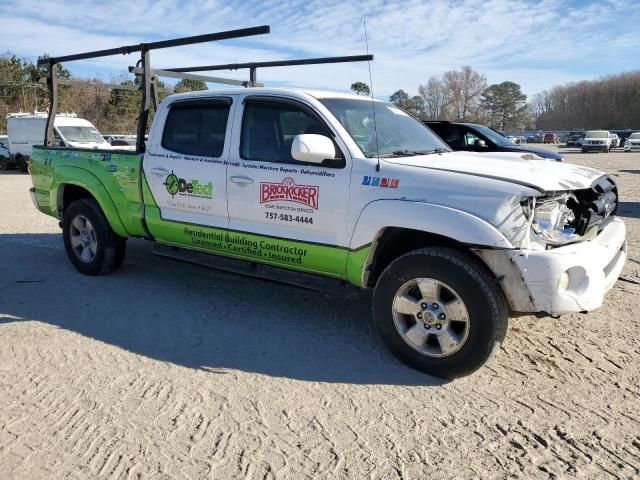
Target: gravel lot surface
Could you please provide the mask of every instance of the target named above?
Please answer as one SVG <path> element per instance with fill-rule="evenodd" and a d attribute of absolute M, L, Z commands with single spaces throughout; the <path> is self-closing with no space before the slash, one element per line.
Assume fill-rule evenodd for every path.
<path fill-rule="evenodd" d="M 619 280 L 601 309 L 586 315 L 568 315 L 557 319 L 522 317 L 511 321 L 506 341 L 488 365 L 472 376 L 448 383 L 412 371 L 394 359 L 375 332 L 366 298 L 354 301 L 167 261 L 150 254 L 150 243 L 131 240 L 124 267 L 110 277 L 90 278 L 77 273 L 66 258 L 57 221 L 35 211 L 28 196 L 29 176 L 0 171 L 0 479 L 99 478 L 333 479 L 518 478 L 638 478 L 640 474 L 640 285 Z M 585 154 L 564 148 L 568 161 L 604 169 L 618 181 L 621 193 L 619 213 L 627 222 L 630 257 L 624 274 L 640 276 L 640 153 Z"/>

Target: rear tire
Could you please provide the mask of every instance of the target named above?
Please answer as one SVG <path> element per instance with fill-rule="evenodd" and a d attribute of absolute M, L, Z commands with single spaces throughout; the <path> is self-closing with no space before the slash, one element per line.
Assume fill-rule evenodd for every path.
<path fill-rule="evenodd" d="M 449 379 L 468 375 L 484 365 L 505 337 L 508 320 L 508 305 L 499 285 L 482 264 L 470 255 L 452 249 L 431 247 L 413 251 L 398 258 L 385 269 L 378 281 L 373 296 L 373 311 L 376 324 L 386 344 L 401 361 L 418 370 L 431 375 Z"/>
<path fill-rule="evenodd" d="M 28 165 L 27 161 L 23 156 L 19 155 L 17 156 L 16 157 L 16 168 L 20 171 L 24 172 L 28 172 Z"/>
<path fill-rule="evenodd" d="M 126 252 L 126 239 L 117 235 L 111 228 L 98 203 L 92 199 L 82 199 L 74 201 L 65 211 L 62 224 L 65 249 L 71 262 L 81 273 L 89 275 L 106 275 L 118 269 L 123 263 Z"/>

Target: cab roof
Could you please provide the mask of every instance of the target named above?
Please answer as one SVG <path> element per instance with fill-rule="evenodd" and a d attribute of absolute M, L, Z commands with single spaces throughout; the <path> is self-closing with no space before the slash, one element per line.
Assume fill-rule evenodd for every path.
<path fill-rule="evenodd" d="M 239 88 L 225 88 L 192 92 L 187 92 L 171 95 L 166 98 L 173 100 L 189 98 L 198 98 L 219 95 L 256 94 L 292 96 L 303 99 L 307 97 L 312 97 L 316 99 L 335 98 L 339 98 L 371 101 L 371 97 L 366 97 L 359 95 L 348 93 L 312 89 L 294 88 L 249 87 L 251 88 L 237 87 Z M 384 103 L 380 100 L 374 99 L 374 101 Z"/>

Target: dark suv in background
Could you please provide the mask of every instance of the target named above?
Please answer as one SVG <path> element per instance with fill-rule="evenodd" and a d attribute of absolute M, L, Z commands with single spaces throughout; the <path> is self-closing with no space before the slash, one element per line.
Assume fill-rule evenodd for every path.
<path fill-rule="evenodd" d="M 564 162 L 564 157 L 555 152 L 540 148 L 531 147 L 527 145 L 514 144 L 513 142 L 498 132 L 488 127 L 481 125 L 469 123 L 461 123 L 445 121 L 424 121 L 423 123 L 432 130 L 455 151 L 492 152 L 508 152 L 531 153 L 547 159 Z"/>
<path fill-rule="evenodd" d="M 577 142 L 577 141 L 583 139 L 587 131 L 572 131 L 567 135 L 566 140 L 566 145 L 569 146 L 579 146 Z M 581 141 L 580 144 L 581 146 Z"/>

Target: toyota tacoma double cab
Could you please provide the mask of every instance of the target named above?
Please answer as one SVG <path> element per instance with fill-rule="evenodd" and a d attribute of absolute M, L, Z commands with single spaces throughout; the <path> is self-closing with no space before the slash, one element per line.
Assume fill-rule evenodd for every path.
<path fill-rule="evenodd" d="M 158 105 L 144 154 L 123 151 L 35 146 L 31 162 L 32 197 L 39 210 L 60 220 L 65 250 L 72 264 L 83 274 L 100 275 L 112 272 L 123 264 L 128 238 L 140 237 L 162 244 L 341 280 L 372 291 L 373 318 L 387 346 L 405 363 L 428 374 L 448 378 L 466 375 L 482 366 L 505 337 L 508 317 L 521 313 L 562 314 L 597 309 L 620 274 L 626 259 L 625 223 L 615 215 L 618 199 L 617 187 L 611 178 L 594 169 L 519 154 L 483 155 L 471 152 L 454 152 L 423 124 L 392 104 L 352 95 L 317 91 L 253 87 L 188 93 L 169 96 Z"/>

